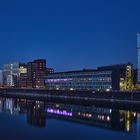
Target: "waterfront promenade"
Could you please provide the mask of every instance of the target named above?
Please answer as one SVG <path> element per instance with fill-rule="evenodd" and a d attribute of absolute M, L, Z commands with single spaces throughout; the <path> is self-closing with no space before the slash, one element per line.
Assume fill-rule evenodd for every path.
<path fill-rule="evenodd" d="M 113 103 L 122 104 L 129 105 L 127 104 L 136 105 L 140 105 L 140 93 L 139 91 L 119 92 L 121 91 L 103 92 L 85 91 L 60 91 L 54 90 L 36 89 L 8 89 L 4 88 L 6 89 L 0 89 L 0 96 L 5 97 L 23 98 L 37 100 L 44 100 L 62 102 L 66 102 L 82 104 L 91 104 L 95 102 L 106 103 Z"/>

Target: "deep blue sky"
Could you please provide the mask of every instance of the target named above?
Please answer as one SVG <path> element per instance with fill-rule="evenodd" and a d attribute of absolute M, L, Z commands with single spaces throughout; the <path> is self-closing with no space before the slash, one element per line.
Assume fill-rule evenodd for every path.
<path fill-rule="evenodd" d="M 41 58 L 47 59 L 49 66 L 54 68 L 58 71 L 87 68 L 93 68 L 104 65 L 119 63 L 126 63 L 129 61 L 133 63 L 136 67 L 137 60 L 136 41 L 136 33 L 140 31 L 140 0 L 5 0 L 1 0 L 0 4 L 0 67 L 2 67 L 3 63 L 7 63 L 17 61 L 25 62 L 30 61 L 34 59 Z"/>

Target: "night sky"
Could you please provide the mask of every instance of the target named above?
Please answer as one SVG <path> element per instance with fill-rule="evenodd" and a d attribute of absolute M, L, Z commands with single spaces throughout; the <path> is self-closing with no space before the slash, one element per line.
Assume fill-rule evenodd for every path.
<path fill-rule="evenodd" d="M 137 61 L 136 36 L 136 32 L 140 32 L 140 0 L 43 0 L 0 0 L 0 68 L 2 68 L 3 63 L 15 62 L 16 61 L 26 62 L 34 60 L 34 59 L 43 58 L 47 59 L 49 67 L 54 67 L 56 71 L 62 71 L 79 69 L 86 68 L 95 68 L 99 66 L 119 63 L 123 63 L 132 62 L 136 67 Z"/>

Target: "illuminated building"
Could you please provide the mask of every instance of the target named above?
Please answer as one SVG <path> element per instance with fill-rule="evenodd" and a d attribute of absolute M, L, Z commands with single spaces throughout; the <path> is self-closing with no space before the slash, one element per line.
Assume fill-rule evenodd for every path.
<path fill-rule="evenodd" d="M 20 74 L 19 81 L 19 87 L 21 88 L 25 88 L 27 84 L 27 65 L 26 64 L 22 64 L 21 66 L 20 64 L 19 70 Z"/>
<path fill-rule="evenodd" d="M 127 64 L 121 64 L 109 66 L 98 68 L 101 70 L 111 70 L 112 72 L 112 85 L 114 90 L 120 90 L 122 91 L 131 90 L 133 89 L 134 81 L 134 73 L 135 75 L 132 64 L 130 63 Z"/>
<path fill-rule="evenodd" d="M 23 63 L 24 64 L 20 64 L 19 67 L 19 73 L 22 74 L 26 74 L 27 72 L 27 65 Z"/>
<path fill-rule="evenodd" d="M 26 64 L 22 63 L 13 63 L 9 64 L 5 64 L 3 70 L 3 76 L 4 86 L 7 87 L 19 87 L 20 85 L 20 78 L 22 75 L 27 73 L 27 71 Z"/>
<path fill-rule="evenodd" d="M 140 33 L 137 33 L 137 42 L 138 56 L 138 85 L 140 85 Z"/>
<path fill-rule="evenodd" d="M 49 74 L 49 73 L 53 73 L 55 71 L 51 68 L 46 68 L 46 60 L 44 59 L 39 59 L 37 60 L 36 60 L 32 62 L 27 63 L 27 88 L 45 88 L 45 76 Z"/>
<path fill-rule="evenodd" d="M 5 64 L 3 68 L 3 76 L 4 80 L 3 78 L 4 82 L 4 86 L 9 87 L 14 87 L 18 86 L 18 79 L 20 74 L 19 71 L 19 63 L 12 63 L 10 64 Z"/>
<path fill-rule="evenodd" d="M 17 63 L 5 64 L 3 68 L 3 76 L 4 86 L 7 87 L 12 87 L 29 88 L 45 88 L 45 76 L 50 73 L 53 73 L 54 71 L 54 69 L 50 68 L 46 68 L 46 60 L 42 59 L 40 59 L 32 62 L 26 63 L 28 64 L 22 63 Z"/>
<path fill-rule="evenodd" d="M 46 84 L 47 88 L 51 90 L 51 89 L 69 90 L 91 90 L 95 89 L 98 90 L 112 90 L 111 77 L 111 71 L 107 71 L 89 70 L 80 70 L 82 71 L 78 71 L 62 72 L 58 73 L 50 74 L 46 77 Z"/>
<path fill-rule="evenodd" d="M 126 67 L 126 71 L 123 77 L 123 79 L 121 76 L 120 83 L 120 90 L 123 91 L 129 91 L 134 89 L 134 86 L 136 86 L 136 75 L 137 75 L 135 71 L 137 70 L 134 70 L 132 64 L 128 63 Z"/>
<path fill-rule="evenodd" d="M 125 90 L 126 88 L 126 83 L 129 87 L 131 83 L 130 84 L 131 77 L 129 69 L 128 69 L 131 64 L 121 64 L 119 65 L 114 65 L 102 67 L 100 67 L 97 69 L 88 70 L 84 69 L 85 70 L 74 71 L 62 72 L 50 74 L 47 76 L 45 81 L 46 83 L 47 88 L 51 90 L 89 90 L 102 91 L 121 90 L 121 89 L 123 85 L 121 84 L 124 84 Z M 124 83 L 122 83 L 123 81 Z"/>
<path fill-rule="evenodd" d="M 133 88 L 133 76 L 132 65 L 130 64 L 128 64 L 126 68 L 126 80 L 125 78 L 126 82 L 126 90 L 132 90 Z"/>

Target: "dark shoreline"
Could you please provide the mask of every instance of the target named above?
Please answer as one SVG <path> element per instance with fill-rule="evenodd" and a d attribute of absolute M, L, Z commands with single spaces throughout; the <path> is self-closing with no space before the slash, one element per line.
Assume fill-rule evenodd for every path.
<path fill-rule="evenodd" d="M 60 102 L 71 103 L 84 104 L 91 105 L 96 102 L 101 103 L 108 104 L 112 104 L 114 103 L 120 105 L 118 104 L 125 105 L 136 105 L 136 106 L 140 105 L 140 92 L 115 92 L 101 92 L 83 91 L 60 91 L 54 90 L 36 89 L 16 89 L 2 88 L 4 89 L 0 89 L 0 96 L 2 97 L 19 98 L 23 98 L 35 100 L 50 101 Z"/>

